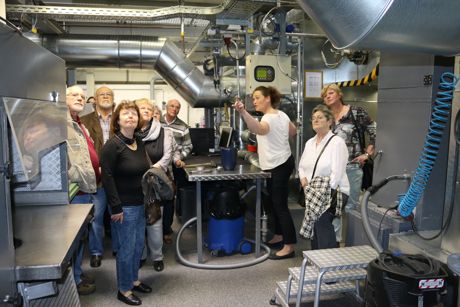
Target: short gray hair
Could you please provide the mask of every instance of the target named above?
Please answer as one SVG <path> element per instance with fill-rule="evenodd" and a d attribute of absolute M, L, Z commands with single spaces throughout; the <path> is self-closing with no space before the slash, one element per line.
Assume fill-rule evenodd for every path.
<path fill-rule="evenodd" d="M 330 108 L 325 105 L 321 104 L 319 104 L 313 109 L 312 114 L 312 115 L 317 112 L 322 112 L 324 116 L 325 116 L 327 120 L 334 120 L 334 117 Z"/>

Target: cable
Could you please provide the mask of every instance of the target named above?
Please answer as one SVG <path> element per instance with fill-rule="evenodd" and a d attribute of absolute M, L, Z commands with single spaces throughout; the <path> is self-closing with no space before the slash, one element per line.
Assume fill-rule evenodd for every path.
<path fill-rule="evenodd" d="M 324 63 L 327 68 L 331 68 L 331 69 L 335 68 L 339 65 L 340 65 L 344 58 L 344 57 L 341 53 L 340 56 L 341 56 L 339 60 L 334 63 L 328 63 L 328 62 L 324 53 L 324 48 L 329 41 L 330 43 L 330 40 L 328 38 L 323 44 L 321 47 L 321 56 Z"/>
<path fill-rule="evenodd" d="M 391 207 L 387 209 L 384 213 L 379 223 L 377 235 L 376 237 L 378 238 L 380 234 L 381 230 L 381 227 L 384 219 L 387 214 L 390 210 L 395 209 L 394 207 Z"/>
<path fill-rule="evenodd" d="M 266 19 L 272 11 L 278 8 L 279 7 L 273 7 L 265 14 L 261 22 L 260 21 L 259 36 L 261 39 L 262 33 L 267 36 L 270 36 L 275 33 L 269 34 L 268 34 L 263 30 L 264 24 Z M 272 20 L 271 22 L 273 22 Z"/>
<path fill-rule="evenodd" d="M 232 59 L 240 61 L 244 59 L 246 56 L 246 48 L 244 54 L 239 58 L 237 58 L 233 56 L 232 55 L 229 48 L 229 44 L 227 44 L 226 47 L 227 50 L 229 55 Z"/>
<path fill-rule="evenodd" d="M 440 267 L 439 263 L 433 260 L 429 257 L 422 255 L 396 255 L 386 251 L 380 253 L 378 259 L 379 265 L 387 271 L 397 275 L 401 275 L 401 267 L 403 266 L 411 269 L 414 273 L 405 272 L 404 275 L 413 278 L 418 278 L 426 276 L 431 276 L 439 273 Z M 426 264 L 427 268 L 422 271 L 422 267 L 413 265 L 414 261 Z M 396 265 L 388 265 L 391 263 L 398 264 Z"/>
<path fill-rule="evenodd" d="M 453 92 L 459 79 L 452 73 L 442 73 L 438 94 L 432 109 L 430 124 L 423 149 L 422 153 L 419 159 L 419 163 L 408 191 L 403 198 L 399 206 L 399 212 L 402 217 L 408 217 L 416 206 L 423 194 L 432 171 L 440 147 L 444 129 L 448 123 L 452 105 Z M 447 79 L 452 79 L 451 83 Z"/>

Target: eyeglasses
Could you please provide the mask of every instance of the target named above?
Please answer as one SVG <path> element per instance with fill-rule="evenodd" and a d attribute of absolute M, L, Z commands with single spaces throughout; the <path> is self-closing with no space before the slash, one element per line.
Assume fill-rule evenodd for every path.
<path fill-rule="evenodd" d="M 113 94 L 109 92 L 105 93 L 99 93 L 98 96 L 109 96 L 109 97 L 113 96 Z"/>
<path fill-rule="evenodd" d="M 71 96 L 75 98 L 79 96 L 84 100 L 86 100 L 86 96 L 82 94 L 76 93 L 70 93 L 65 96 Z"/>
<path fill-rule="evenodd" d="M 325 119 L 327 117 L 321 116 L 315 116 L 317 117 L 313 116 L 312 116 L 310 120 L 312 121 Z"/>

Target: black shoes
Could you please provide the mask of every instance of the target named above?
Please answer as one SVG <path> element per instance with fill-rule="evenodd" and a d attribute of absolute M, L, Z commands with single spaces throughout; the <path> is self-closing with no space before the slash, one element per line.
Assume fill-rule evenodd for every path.
<path fill-rule="evenodd" d="M 275 254 L 277 253 L 274 253 L 270 254 L 268 258 L 272 260 L 279 260 L 293 258 L 295 257 L 295 251 L 293 251 L 290 253 L 285 255 L 279 256 Z"/>
<path fill-rule="evenodd" d="M 141 282 L 139 285 L 133 287 L 132 290 L 135 291 L 142 293 L 150 293 L 152 292 L 152 288 L 149 286 Z"/>
<path fill-rule="evenodd" d="M 101 266 L 102 256 L 100 255 L 91 255 L 90 262 L 90 266 L 94 268 L 95 267 L 99 267 Z"/>
<path fill-rule="evenodd" d="M 140 298 L 133 294 L 132 293 L 128 296 L 123 295 L 122 293 L 118 291 L 117 296 L 118 299 L 126 304 L 131 305 L 135 305 L 135 306 L 143 304 Z"/>
<path fill-rule="evenodd" d="M 282 249 L 284 245 L 284 242 L 282 241 L 278 241 L 280 242 L 272 243 L 263 243 L 266 245 L 271 249 L 278 250 Z"/>
<path fill-rule="evenodd" d="M 164 263 L 161 259 L 160 261 L 154 261 L 153 263 L 153 267 L 155 271 L 159 272 L 163 271 L 164 267 Z"/>

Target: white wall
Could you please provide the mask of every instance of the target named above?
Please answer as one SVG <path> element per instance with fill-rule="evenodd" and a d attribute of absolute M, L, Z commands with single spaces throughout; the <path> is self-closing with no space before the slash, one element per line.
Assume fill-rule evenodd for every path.
<path fill-rule="evenodd" d="M 124 99 L 132 100 L 140 98 L 149 98 L 153 96 L 157 105 L 165 112 L 164 102 L 174 98 L 181 102 L 181 110 L 179 114 L 179 118 L 186 122 L 189 126 L 194 127 L 201 122 L 204 116 L 204 108 L 191 108 L 187 102 L 169 85 L 156 85 L 152 90 L 150 84 L 145 84 L 146 81 L 150 81 L 156 74 L 152 71 L 130 71 L 128 74 L 126 70 L 113 69 L 115 70 L 101 69 L 92 69 L 90 70 L 77 70 L 77 80 L 81 82 L 88 82 L 88 80 L 93 80 L 98 83 L 103 82 L 100 80 L 108 80 L 105 84 L 114 91 L 115 104 Z M 87 86 L 81 86 L 85 89 L 98 88 L 102 84 L 96 84 L 93 86 L 87 83 Z M 121 84 L 119 83 L 111 84 L 109 80 L 120 82 L 132 82 L 129 84 Z M 94 93 L 87 93 L 87 97 L 94 96 Z M 139 84 L 131 83 L 138 80 Z M 89 74 L 92 78 L 87 78 Z M 153 95 L 150 94 L 153 90 Z"/>

